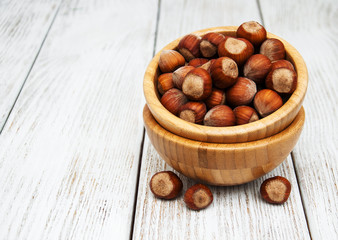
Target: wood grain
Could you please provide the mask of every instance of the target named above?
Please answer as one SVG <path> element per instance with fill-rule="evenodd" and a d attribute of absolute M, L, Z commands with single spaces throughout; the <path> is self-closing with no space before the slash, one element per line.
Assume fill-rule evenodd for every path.
<path fill-rule="evenodd" d="M 262 0 L 261 3 L 265 24 L 270 31 L 275 32 L 287 39 L 297 48 L 304 58 L 309 70 L 309 86 L 307 95 L 304 102 L 307 118 L 303 133 L 298 144 L 293 153 L 295 167 L 312 238 L 317 239 L 338 239 L 338 166 L 337 159 L 338 153 L 337 148 L 338 144 L 337 137 L 337 121 L 338 115 L 336 107 L 338 102 L 337 92 L 338 60 L 338 31 L 334 23 L 338 23 L 338 2 L 334 0 L 322 1 L 291 1 L 276 2 Z"/>
<path fill-rule="evenodd" d="M 303 107 L 289 127 L 274 136 L 255 141 L 244 143 L 222 144 L 208 143 L 190 140 L 176 135 L 163 128 L 154 118 L 150 112 L 149 108 L 145 106 L 143 114 L 144 121 L 148 136 L 152 144 L 159 154 L 171 167 L 190 178 L 213 185 L 224 186 L 243 184 L 254 180 L 264 175 L 272 170 L 282 163 L 290 153 L 297 142 L 304 125 L 305 115 Z"/>
<path fill-rule="evenodd" d="M 141 89 L 143 76 L 147 62 L 152 58 L 157 9 L 157 1 L 98 1 L 76 0 L 64 1 L 42 50 L 0 137 L 0 239 L 129 239 L 132 220 L 139 159 L 139 154 L 143 133 L 142 110 L 144 103 Z"/>
<path fill-rule="evenodd" d="M 167 169 L 172 170 L 159 156 L 152 146 L 148 138 L 146 137 L 144 147 L 140 177 L 138 197 L 133 239 L 140 239 L 276 239 L 309 239 L 308 231 L 291 159 L 290 157 L 279 167 L 265 177 L 279 175 L 289 179 L 294 186 L 289 200 L 285 205 L 277 206 L 267 204 L 260 199 L 258 192 L 260 184 L 266 177 L 244 185 L 233 187 L 211 187 L 215 199 L 213 204 L 208 208 L 199 212 L 187 210 L 182 200 L 182 196 L 176 200 L 170 201 L 159 200 L 153 197 L 148 186 L 151 176 L 157 172 Z M 157 42 L 157 51 L 172 40 L 190 32 L 212 26 L 240 25 L 243 21 L 254 20 L 260 21 L 258 8 L 255 1 L 162 1 Z M 185 190 L 195 182 L 181 175 Z"/>
<path fill-rule="evenodd" d="M 307 90 L 308 80 L 307 69 L 304 60 L 295 48 L 286 41 L 275 35 L 267 32 L 267 38 L 277 38 L 283 42 L 287 53 L 287 57 L 293 64 L 297 72 L 297 86 L 295 91 L 284 105 L 273 113 L 266 117 L 252 123 L 239 126 L 223 127 L 218 128 L 190 123 L 174 115 L 170 112 L 162 105 L 158 96 L 157 79 L 159 72 L 158 63 L 161 52 L 157 53 L 148 66 L 144 78 L 143 88 L 147 104 L 152 114 L 158 123 L 171 132 L 183 137 L 198 141 L 213 143 L 233 143 L 253 141 L 266 138 L 278 133 L 289 126 L 298 113 L 301 107 Z M 230 36 L 236 36 L 237 27 L 233 26 L 227 26 L 225 27 L 216 27 L 195 31 L 194 34 L 202 36 L 209 32 L 215 32 Z M 177 39 L 165 46 L 162 50 L 172 49 L 176 49 L 180 39 Z"/>
<path fill-rule="evenodd" d="M 183 202 L 183 194 L 173 201 L 161 200 L 154 197 L 150 190 L 148 184 L 152 175 L 159 171 L 166 170 L 175 171 L 166 164 L 159 156 L 146 137 L 143 159 L 146 159 L 142 163 L 138 201 L 134 233 L 134 239 L 310 239 L 298 189 L 291 158 L 289 156 L 286 161 L 276 169 L 265 176 L 257 180 L 246 184 L 233 187 L 210 187 L 214 197 L 214 201 L 211 206 L 198 212 L 188 209 Z M 265 179 L 276 175 L 283 176 L 289 179 L 292 185 L 292 191 L 290 197 L 286 203 L 280 206 L 268 204 L 261 199 L 259 192 L 260 185 Z M 183 193 L 196 182 L 178 173 L 183 182 Z"/>
<path fill-rule="evenodd" d="M 52 1 L 40 0 L 25 1 L 19 0 L 12 0 L 10 1 L 2 1 L 0 4 L 0 132 L 8 116 L 26 78 L 33 64 L 55 15 L 61 0 Z"/>

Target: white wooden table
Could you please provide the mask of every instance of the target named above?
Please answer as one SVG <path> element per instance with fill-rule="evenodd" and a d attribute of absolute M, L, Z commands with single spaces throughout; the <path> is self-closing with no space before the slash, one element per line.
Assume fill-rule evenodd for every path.
<path fill-rule="evenodd" d="M 233 239 L 338 239 L 338 179 L 337 149 L 338 29 L 338 0 L 271 1 L 267 0 L 248 1 L 196 0 L 150 0 L 146 1 L 114 0 L 1 0 L 0 8 L 0 239 Z M 279 35 L 295 46 L 305 59 L 309 72 L 309 87 L 305 102 L 306 124 L 300 140 L 291 155 L 274 171 L 256 181 L 236 187 L 211 187 L 214 197 L 213 205 L 203 211 L 195 212 L 186 208 L 181 197 L 173 201 L 164 201 L 153 198 L 147 183 L 155 172 L 170 169 L 156 153 L 144 131 L 142 117 L 144 102 L 142 87 L 143 74 L 154 53 L 170 41 L 195 30 L 222 25 L 238 25 L 247 20 L 256 20 L 264 24 L 268 31 Z M 293 188 L 289 201 L 279 207 L 262 202 L 258 188 L 265 178 L 281 174 L 291 181 Z M 195 182 L 183 176 L 184 190 Z"/>

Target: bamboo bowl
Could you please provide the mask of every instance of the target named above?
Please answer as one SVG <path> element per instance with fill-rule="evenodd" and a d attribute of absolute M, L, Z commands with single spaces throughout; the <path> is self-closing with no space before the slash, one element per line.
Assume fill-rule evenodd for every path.
<path fill-rule="evenodd" d="M 285 47 L 287 55 L 287 59 L 293 63 L 298 76 L 296 89 L 289 99 L 282 107 L 272 114 L 258 121 L 252 123 L 239 126 L 225 127 L 212 127 L 194 124 L 183 120 L 170 113 L 160 102 L 160 97 L 157 90 L 157 78 L 159 74 L 158 65 L 159 56 L 162 51 L 168 49 L 176 49 L 180 40 L 180 38 L 170 43 L 157 53 L 148 66 L 145 73 L 143 85 L 145 100 L 152 114 L 158 123 L 166 129 L 175 134 L 186 138 L 198 141 L 214 143 L 235 143 L 252 141 L 268 137 L 278 133 L 290 125 L 298 113 L 301 107 L 306 93 L 308 82 L 308 78 L 306 65 L 302 57 L 294 47 L 281 38 L 268 32 L 267 38 L 276 38 L 282 41 Z M 235 37 L 237 28 L 238 27 L 231 26 L 227 27 L 220 27 L 205 29 L 193 33 L 202 36 L 209 32 L 216 32 Z"/>
<path fill-rule="evenodd" d="M 287 59 L 293 63 L 298 76 L 296 90 L 282 107 L 270 115 L 258 121 L 243 125 L 228 127 L 212 127 L 194 124 L 183 120 L 170 113 L 161 103 L 159 94 L 157 90 L 157 78 L 160 73 L 158 69 L 159 56 L 162 50 L 177 48 L 180 39 L 171 42 L 158 53 L 154 57 L 146 70 L 143 83 L 144 93 L 147 105 L 144 109 L 143 116 L 147 133 L 153 145 L 161 157 L 172 167 L 186 176 L 209 184 L 222 186 L 242 184 L 256 179 L 266 174 L 282 163 L 295 146 L 304 125 L 305 115 L 302 105 L 307 89 L 308 79 L 307 70 L 304 60 L 295 48 L 278 36 L 268 33 L 267 38 L 276 38 L 282 41 L 286 49 Z M 193 33 L 202 36 L 209 32 L 216 32 L 235 37 L 237 27 L 218 27 L 201 30 Z"/>
<path fill-rule="evenodd" d="M 188 177 L 200 181 L 213 185 L 223 186 L 243 184 L 254 180 L 264 175 L 272 170 L 282 163 L 294 147 L 300 136 L 305 120 L 305 113 L 302 107 L 293 122 L 284 130 L 273 136 L 259 140 L 245 143 L 233 143 L 227 144 L 207 143 L 188 139 L 174 134 L 165 129 L 157 123 L 147 106 L 145 106 L 143 113 L 144 121 L 148 136 L 159 155 L 173 168 Z"/>

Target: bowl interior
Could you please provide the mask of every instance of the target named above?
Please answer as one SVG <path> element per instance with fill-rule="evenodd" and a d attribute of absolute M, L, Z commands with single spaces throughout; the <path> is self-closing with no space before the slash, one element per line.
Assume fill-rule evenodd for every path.
<path fill-rule="evenodd" d="M 157 90 L 157 78 L 160 73 L 158 66 L 158 62 L 161 51 L 169 49 L 177 49 L 180 38 L 170 43 L 157 53 L 148 66 L 145 73 L 143 85 L 145 98 L 148 106 L 153 116 L 159 124 L 169 131 L 182 137 L 203 142 L 216 143 L 236 143 L 252 141 L 268 137 L 277 133 L 289 126 L 298 113 L 300 109 L 306 93 L 308 82 L 308 78 L 306 65 L 303 59 L 296 49 L 283 39 L 271 33 L 267 33 L 267 38 L 276 38 L 282 41 L 285 47 L 287 55 L 287 59 L 293 63 L 298 76 L 296 89 L 285 104 L 274 113 L 258 121 L 243 125 L 227 127 L 212 127 L 194 124 L 183 120 L 169 112 L 160 102 L 160 96 Z M 220 27 L 210 28 L 194 32 L 194 34 L 202 36 L 209 32 L 216 32 L 230 36 L 236 36 L 237 27 L 232 26 Z"/>

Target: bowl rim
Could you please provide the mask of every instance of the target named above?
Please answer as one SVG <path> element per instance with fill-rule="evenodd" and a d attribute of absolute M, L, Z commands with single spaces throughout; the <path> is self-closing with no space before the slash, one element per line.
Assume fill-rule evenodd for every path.
<path fill-rule="evenodd" d="M 233 143 L 207 143 L 199 141 L 184 138 L 169 131 L 162 126 L 156 121 L 149 108 L 145 104 L 143 111 L 143 118 L 146 125 L 157 135 L 161 135 L 163 139 L 171 142 L 175 142 L 176 145 L 183 145 L 192 149 L 202 149 L 200 148 L 210 149 L 232 151 L 233 149 L 240 150 L 244 150 L 250 148 L 266 147 L 270 144 L 283 142 L 290 137 L 290 136 L 302 131 L 304 126 L 305 120 L 305 111 L 302 106 L 300 110 L 296 117 L 289 126 L 282 131 L 272 136 L 265 138 L 249 142 Z"/>
<path fill-rule="evenodd" d="M 302 57 L 299 53 L 293 46 L 283 39 L 271 33 L 267 32 L 267 38 L 276 38 L 283 42 L 288 58 L 293 64 L 297 73 L 297 86 L 294 92 L 281 108 L 268 116 L 257 121 L 248 124 L 226 127 L 213 127 L 194 124 L 181 119 L 168 111 L 161 103 L 159 94 L 157 90 L 157 76 L 159 73 L 158 66 L 158 62 L 160 54 L 163 50 L 176 49 L 180 40 L 183 36 L 173 41 L 160 50 L 152 59 L 147 68 L 144 76 L 143 89 L 146 102 L 153 116 L 160 125 L 169 131 L 179 136 L 193 140 L 214 143 L 235 143 L 253 141 L 271 136 L 284 129 L 289 125 L 296 116 L 300 109 L 306 93 L 308 82 L 308 75 L 306 65 Z M 209 32 L 216 32 L 232 36 L 236 35 L 237 26 L 225 26 L 221 27 L 216 27 L 199 30 L 192 33 L 201 36 Z M 291 117 L 287 115 L 294 113 Z"/>

